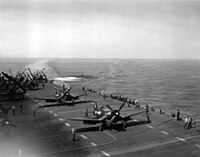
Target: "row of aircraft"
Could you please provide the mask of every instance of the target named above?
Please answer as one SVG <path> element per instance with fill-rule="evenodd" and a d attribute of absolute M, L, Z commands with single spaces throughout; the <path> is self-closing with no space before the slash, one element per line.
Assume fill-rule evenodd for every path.
<path fill-rule="evenodd" d="M 20 99 L 24 99 L 27 92 L 27 90 L 36 89 L 37 89 L 40 83 L 44 83 L 48 81 L 48 80 L 45 73 L 43 72 L 44 68 L 43 70 L 38 70 L 34 72 L 32 72 L 30 68 L 27 68 L 22 71 L 18 71 L 15 76 L 9 68 L 9 70 L 5 70 L 1 72 L 0 73 L 0 100 L 7 100 Z M 0 102 L 0 126 L 3 128 L 7 128 L 7 126 L 12 126 L 17 127 L 13 124 L 12 124 L 8 117 L 7 118 L 8 112 L 11 108 L 12 107 L 7 107 L 7 108 L 2 104 Z"/>
<path fill-rule="evenodd" d="M 14 76 L 11 70 L 9 68 L 10 75 L 7 71 L 7 74 L 5 71 L 0 73 L 0 98 L 14 99 L 18 98 L 19 99 L 24 99 L 24 97 L 28 90 L 38 89 L 40 83 L 44 83 L 48 81 L 48 80 L 45 73 L 42 71 L 45 69 L 41 70 L 37 70 L 36 72 L 32 72 L 30 68 L 27 68 L 27 69 L 20 71 L 19 70 L 15 76 Z"/>
<path fill-rule="evenodd" d="M 109 105 L 108 104 L 104 106 L 99 107 L 96 102 L 97 101 L 91 100 L 83 100 L 79 101 L 80 97 L 87 95 L 89 93 L 85 93 L 80 95 L 74 96 L 70 94 L 71 88 L 71 87 L 68 89 L 62 90 L 59 92 L 55 93 L 55 95 L 51 98 L 47 97 L 43 98 L 34 98 L 40 100 L 45 100 L 48 104 L 39 105 L 35 110 L 34 112 L 40 108 L 58 106 L 72 106 L 76 104 L 92 102 L 94 105 L 93 117 L 88 116 L 88 112 L 86 112 L 85 117 L 68 118 L 68 120 L 75 121 L 80 121 L 84 123 L 84 124 L 95 125 L 99 124 L 99 130 L 101 131 L 105 129 L 106 127 L 112 129 L 112 126 L 120 122 L 122 123 L 124 128 L 128 127 L 127 126 L 127 122 L 131 120 L 133 116 L 146 112 L 147 111 L 142 111 L 135 113 L 131 113 L 127 115 L 121 116 L 120 112 L 126 103 L 122 103 L 122 105 L 118 108 L 120 109 L 114 109 Z M 0 83 L 1 91 L 0 96 L 3 97 L 13 98 L 16 97 L 24 98 L 24 96 L 28 89 L 34 89 L 35 87 L 38 88 L 39 84 L 40 83 L 44 83 L 49 81 L 43 71 L 38 71 L 34 74 L 28 67 L 25 71 L 19 72 L 18 72 L 16 76 L 13 75 L 11 71 L 10 70 L 10 75 L 4 72 L 1 72 L 0 79 Z M 5 118 L 0 119 L 2 126 L 8 125 L 12 124 Z M 0 106 L 0 112 L 6 114 L 10 108 L 6 108 L 1 105 Z M 147 113 L 147 117 L 148 121 L 150 121 L 148 115 Z M 7 92 L 2 93 L 3 90 Z M 29 70 L 29 73 L 25 72 Z"/>
<path fill-rule="evenodd" d="M 112 127 L 113 125 L 118 123 L 121 122 L 123 126 L 123 128 L 126 128 L 127 126 L 127 122 L 131 120 L 134 115 L 140 114 L 145 112 L 147 113 L 147 119 L 149 123 L 150 121 L 147 111 L 145 110 L 135 113 L 131 113 L 127 115 L 122 116 L 120 113 L 125 104 L 126 103 L 122 103 L 122 105 L 118 108 L 120 109 L 114 109 L 109 105 L 108 104 L 104 106 L 98 106 L 96 101 L 89 100 L 75 101 L 76 100 L 81 99 L 79 98 L 88 94 L 86 93 L 77 96 L 73 96 L 70 94 L 71 86 L 68 90 L 60 92 L 59 94 L 55 94 L 54 97 L 55 98 L 34 98 L 40 100 L 44 100 L 47 102 L 53 102 L 49 104 L 40 105 L 35 109 L 37 110 L 40 108 L 58 106 L 64 106 L 64 105 L 68 106 L 72 106 L 76 104 L 90 102 L 94 105 L 94 111 L 92 111 L 94 117 L 88 116 L 88 109 L 86 109 L 86 112 L 84 117 L 68 118 L 68 120 L 75 121 L 80 121 L 84 123 L 82 124 L 95 125 L 99 124 L 99 131 L 103 131 L 106 128 L 112 129 Z"/>

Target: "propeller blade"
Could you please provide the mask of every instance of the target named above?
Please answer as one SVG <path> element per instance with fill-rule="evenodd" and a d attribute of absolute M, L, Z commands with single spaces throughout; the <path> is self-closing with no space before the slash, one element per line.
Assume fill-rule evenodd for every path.
<path fill-rule="evenodd" d="M 68 94 L 69 93 L 71 89 L 71 85 L 68 90 Z"/>
<path fill-rule="evenodd" d="M 115 115 L 111 118 L 110 122 L 110 126 L 112 124 L 116 117 L 116 115 Z"/>
<path fill-rule="evenodd" d="M 120 107 L 118 111 L 119 111 L 124 107 L 125 103 L 122 103 L 122 105 Z"/>
<path fill-rule="evenodd" d="M 114 110 L 107 104 L 106 107 L 107 105 L 107 109 L 108 108 L 112 111 Z"/>

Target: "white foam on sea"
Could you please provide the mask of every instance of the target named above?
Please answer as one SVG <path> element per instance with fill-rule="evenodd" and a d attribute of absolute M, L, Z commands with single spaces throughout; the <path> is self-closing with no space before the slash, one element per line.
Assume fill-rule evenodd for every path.
<path fill-rule="evenodd" d="M 69 82 L 76 81 L 80 81 L 84 78 L 72 77 L 58 77 L 53 80 L 58 81 Z"/>
<path fill-rule="evenodd" d="M 53 79 L 55 81 L 53 83 L 57 85 L 61 86 L 65 85 L 68 89 L 70 86 L 69 82 L 80 82 L 84 79 L 83 78 L 75 77 L 69 76 L 71 77 L 57 77 Z"/>

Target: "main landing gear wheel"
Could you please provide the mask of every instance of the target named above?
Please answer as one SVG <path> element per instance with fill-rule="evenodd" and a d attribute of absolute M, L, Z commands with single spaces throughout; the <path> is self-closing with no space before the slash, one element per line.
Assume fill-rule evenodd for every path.
<path fill-rule="evenodd" d="M 123 120 L 122 122 L 123 126 L 123 128 L 126 128 L 127 126 L 127 122 Z"/>

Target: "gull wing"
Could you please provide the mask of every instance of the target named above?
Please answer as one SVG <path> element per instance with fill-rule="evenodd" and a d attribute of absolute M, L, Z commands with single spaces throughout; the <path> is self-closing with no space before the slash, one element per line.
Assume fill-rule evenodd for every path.
<path fill-rule="evenodd" d="M 93 124 L 100 123 L 106 119 L 107 117 L 108 116 L 104 116 L 99 119 L 91 118 L 89 118 L 78 117 L 76 118 L 68 118 L 68 120 L 77 121 L 83 121 L 85 123 L 92 123 Z"/>
<path fill-rule="evenodd" d="M 61 98 L 46 98 L 48 97 L 44 98 L 46 97 L 41 98 L 39 97 L 34 97 L 34 99 L 39 100 L 45 100 L 47 102 L 55 102 L 59 100 Z"/>
<path fill-rule="evenodd" d="M 70 102 L 65 101 L 58 103 L 53 103 L 49 104 L 39 105 L 38 108 L 50 107 L 61 106 L 73 106 L 77 104 L 88 103 L 92 102 L 94 101 L 86 100 L 84 101 Z"/>
<path fill-rule="evenodd" d="M 140 114 L 145 112 L 147 111 L 140 111 L 140 112 L 129 114 L 121 117 L 124 119 L 131 119 L 129 118 L 138 114 Z"/>
<path fill-rule="evenodd" d="M 86 95 L 88 94 L 86 93 L 84 94 L 83 94 L 76 96 L 71 96 L 75 99 L 80 99 L 78 98 Z"/>

